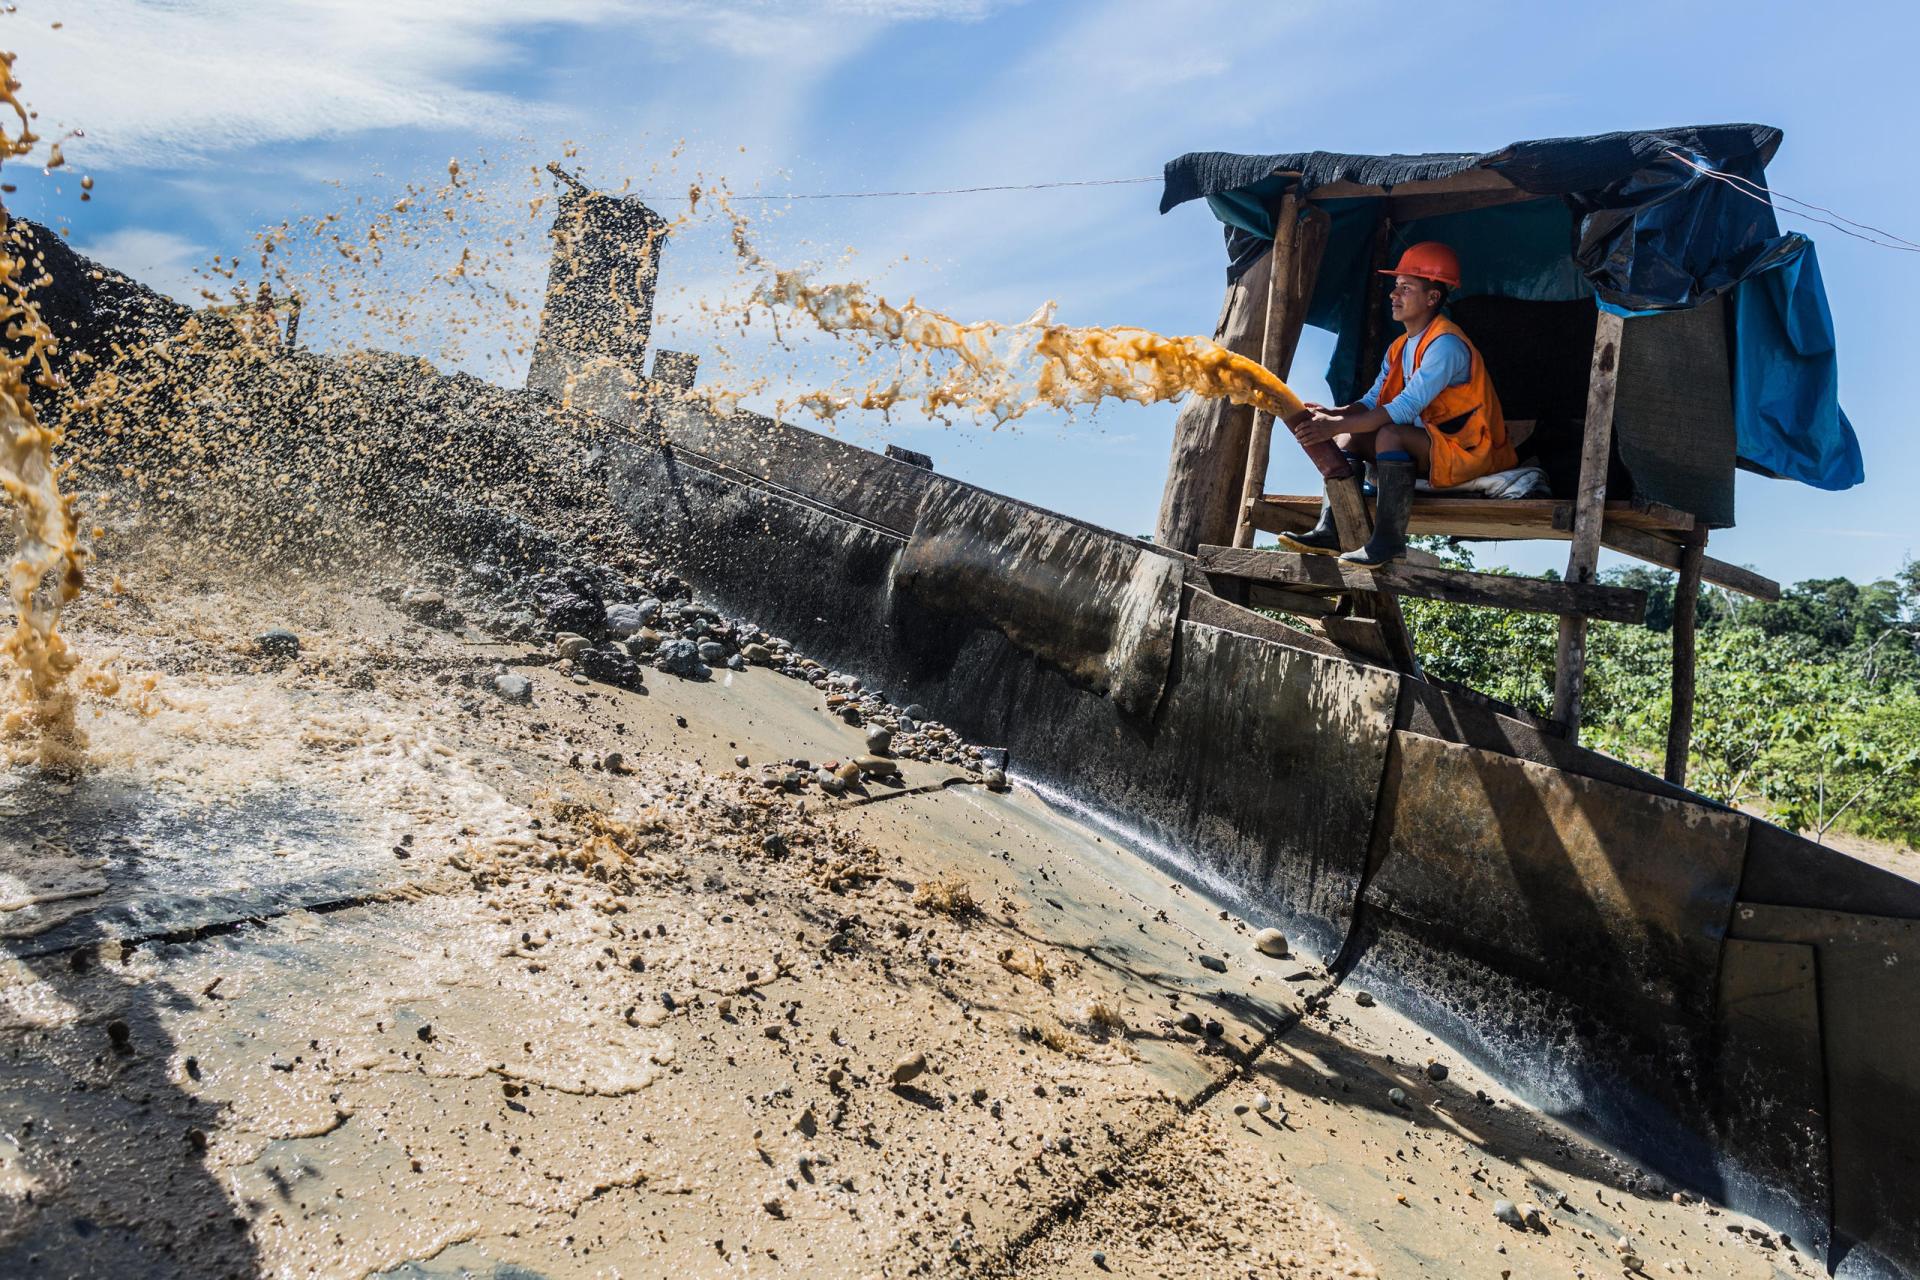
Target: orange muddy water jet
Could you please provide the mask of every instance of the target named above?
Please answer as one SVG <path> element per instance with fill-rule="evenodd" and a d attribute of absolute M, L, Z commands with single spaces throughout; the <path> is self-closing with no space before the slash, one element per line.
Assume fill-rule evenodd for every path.
<path fill-rule="evenodd" d="M 78 765 L 85 742 L 74 721 L 74 695 L 68 679 L 77 663 L 57 629 L 61 607 L 78 593 L 84 581 L 84 561 L 70 499 L 62 493 L 53 453 L 61 438 L 59 430 L 42 424 L 30 400 L 29 381 L 47 389 L 58 384 L 48 359 L 55 341 L 27 293 L 37 282 L 11 242 L 0 254 L 0 319 L 10 348 L 0 352 L 0 483 L 12 505 L 13 548 L 6 579 L 15 614 L 15 628 L 0 647 L 15 666 L 0 724 L 12 755 L 60 769 Z M 18 132 L 10 133 L 0 124 L 0 162 L 28 154 L 38 140 L 12 74 L 14 54 L 0 51 L 0 100 L 18 119 Z M 7 226 L 6 212 L 0 207 L 0 230 Z"/>
<path fill-rule="evenodd" d="M 1053 323 L 1050 303 L 1023 323 L 961 322 L 911 301 L 897 307 L 856 284 L 817 284 L 803 272 L 778 270 L 761 258 L 748 240 L 743 220 L 735 218 L 734 240 L 742 258 L 771 276 L 756 292 L 756 301 L 803 312 L 828 333 L 864 333 L 921 355 L 921 365 L 906 376 L 872 383 L 856 396 L 813 391 L 799 402 L 824 418 L 849 408 L 888 409 L 904 401 L 917 401 L 930 416 L 943 417 L 953 408 L 972 408 L 1002 424 L 1041 407 L 1066 409 L 1113 399 L 1146 404 L 1174 400 L 1190 392 L 1252 406 L 1287 422 L 1307 412 L 1302 401 L 1285 383 L 1258 363 L 1200 336 L 1171 337 L 1135 327 L 1073 327 Z M 930 359 L 950 356 L 938 369 Z"/>

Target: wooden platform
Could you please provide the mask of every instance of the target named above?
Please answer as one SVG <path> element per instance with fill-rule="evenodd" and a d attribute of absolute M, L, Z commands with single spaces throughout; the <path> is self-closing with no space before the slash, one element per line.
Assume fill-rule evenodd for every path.
<path fill-rule="evenodd" d="M 1385 592 L 1464 604 L 1586 617 L 1606 621 L 1636 623 L 1645 619 L 1645 592 L 1591 583 L 1576 583 L 1412 565 L 1402 562 L 1374 569 L 1351 565 L 1334 556 L 1202 545 L 1197 562 L 1205 573 L 1292 588 L 1337 594 Z"/>
<path fill-rule="evenodd" d="M 1415 496 L 1409 533 L 1496 539 L 1571 539 L 1575 503 L 1569 499 L 1496 499 L 1473 497 Z M 1310 528 L 1319 515 L 1320 495 L 1265 495 L 1258 499 L 1253 508 L 1255 527 L 1274 533 Z M 1692 515 L 1662 505 L 1606 502 L 1606 522 L 1621 527 L 1655 532 L 1684 533 L 1694 528 Z"/>
<path fill-rule="evenodd" d="M 1571 540 L 1573 533 L 1575 501 L 1568 499 L 1504 499 L 1416 496 L 1409 526 L 1410 534 L 1496 540 Z M 1683 543 L 1695 524 L 1691 515 L 1656 503 L 1606 502 L 1601 543 L 1608 548 L 1668 569 L 1679 570 L 1685 549 Z M 1310 529 L 1317 518 L 1321 500 L 1318 495 L 1267 495 L 1249 504 L 1248 515 L 1253 527 L 1273 534 Z M 1764 601 L 1780 598 L 1779 583 L 1739 566 L 1704 557 L 1702 580 Z"/>

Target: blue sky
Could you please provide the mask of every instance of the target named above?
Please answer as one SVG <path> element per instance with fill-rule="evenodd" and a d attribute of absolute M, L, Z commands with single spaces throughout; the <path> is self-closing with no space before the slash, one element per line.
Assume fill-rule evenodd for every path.
<path fill-rule="evenodd" d="M 0 25 L 44 134 L 75 128 L 64 173 L 9 166 L 12 209 L 67 225 L 75 243 L 157 285 L 181 291 L 209 255 L 244 253 L 259 225 L 343 208 L 355 193 L 444 180 L 448 156 L 491 156 L 502 173 L 578 148 L 577 162 L 596 182 L 676 193 L 701 174 L 744 192 L 887 190 L 1145 176 L 1183 150 L 1480 151 L 1518 139 L 1677 123 L 1759 120 L 1787 131 L 1770 177 L 1776 188 L 1920 241 L 1920 189 L 1902 144 L 1920 109 L 1913 6 L 1632 3 L 1607 5 L 1310 3 L 1048 3 L 1036 0 L 547 0 L 539 5 L 419 0 L 27 0 Z M 964 318 L 1021 319 L 1051 298 L 1062 321 L 1210 333 L 1220 305 L 1224 265 L 1217 223 L 1197 204 L 1160 217 L 1155 184 L 906 199 L 802 202 L 768 208 L 759 235 L 780 261 L 818 260 Z M 1841 394 L 1866 450 L 1868 483 L 1843 495 L 1742 476 L 1737 529 L 1714 535 L 1713 552 L 1788 581 L 1821 575 L 1886 576 L 1920 548 L 1920 436 L 1903 420 L 1920 254 L 1895 253 L 1785 218 L 1817 239 L 1840 342 Z M 837 428 L 862 444 L 891 439 L 928 451 L 946 472 L 1133 533 L 1152 528 L 1176 408 L 1115 406 L 1074 422 L 1032 420 L 998 432 L 900 421 Z M 716 336 L 693 304 L 733 283 L 716 237 L 694 227 L 667 248 L 657 345 L 700 351 L 717 370 Z M 792 388 L 824 375 L 829 353 L 725 342 L 735 363 Z M 1295 365 L 1294 386 L 1315 399 L 1333 337 L 1309 330 Z M 1531 571 L 1564 561 L 1564 547 L 1512 544 L 1481 556 Z M 1309 491 L 1311 469 L 1284 447 L 1275 453 L 1271 488 Z M 537 285 L 545 251 L 535 227 L 508 269 Z M 78 173 L 96 177 L 93 201 L 76 201 Z"/>

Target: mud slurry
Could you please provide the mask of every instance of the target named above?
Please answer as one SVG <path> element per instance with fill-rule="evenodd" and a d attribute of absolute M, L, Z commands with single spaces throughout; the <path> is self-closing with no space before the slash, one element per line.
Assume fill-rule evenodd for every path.
<path fill-rule="evenodd" d="M 128 582 L 111 610 L 89 601 L 71 619 L 83 644 L 156 676 L 150 707 L 88 704 L 102 775 L 142 799 L 54 831 L 102 887 L 17 920 L 0 994 L 0 1273 L 58 1276 L 857 1275 L 1613 1275 L 1623 1270 L 1615 1238 L 1630 1231 L 1647 1271 L 1682 1262 L 1698 1275 L 1794 1274 L 1789 1252 L 1729 1234 L 1704 1205 L 1679 1205 L 1509 1100 L 1461 1063 L 1436 1083 L 1423 1065 L 1447 1052 L 1378 1005 L 1361 1008 L 1309 959 L 1258 956 L 1251 928 L 1022 789 L 994 794 L 967 770 L 903 761 L 902 783 L 835 800 L 762 787 L 761 761 L 849 757 L 863 745 L 811 686 L 754 668 L 698 685 L 650 672 L 641 691 L 577 684 L 513 646 L 415 624 L 356 585 L 264 578 L 237 584 L 182 574 Z M 275 797 L 197 825 L 139 815 L 196 813 L 252 784 Z M 248 638 L 275 622 L 302 634 L 297 658 L 262 658 Z M 1539 1201 L 1542 1226 L 1518 1232 L 1491 1219 L 1493 1198 Z M 506 704 L 488 687 L 496 662 L 533 679 L 531 704 Z M 133 901 L 172 894 L 175 908 L 149 917 Z"/>

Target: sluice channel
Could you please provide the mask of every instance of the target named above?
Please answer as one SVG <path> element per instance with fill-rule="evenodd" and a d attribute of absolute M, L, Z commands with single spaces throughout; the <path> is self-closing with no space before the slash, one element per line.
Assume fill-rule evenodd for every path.
<path fill-rule="evenodd" d="M 635 203 L 576 189 L 564 194 L 546 320 L 528 389 L 510 392 L 397 357 L 324 358 L 293 346 L 249 354 L 246 378 L 164 391 L 259 428 L 264 474 L 325 464 L 348 512 L 397 550 L 352 604 L 328 576 L 130 581 L 126 605 L 76 624 L 216 693 L 142 723 L 201 717 L 191 749 L 133 741 L 76 783 L 16 782 L 0 798 L 10 895 L 0 1269 L 7 1274 L 482 1274 L 1085 1273 L 1148 1262 L 1181 1230 L 1284 1274 L 1541 1274 L 1556 1247 L 1620 1269 L 1690 1258 L 1693 1273 L 1895 1275 L 1920 1267 L 1919 886 L 1574 744 L 1532 719 L 1304 635 L 1223 596 L 1199 561 L 815 432 L 694 399 L 691 360 L 663 351 L 640 373 L 663 224 Z M 184 327 L 191 314 L 41 232 L 46 317 L 68 360 Z M 217 644 L 185 622 L 198 596 L 259 625 L 248 644 Z M 1181 1137 L 1197 1128 L 1262 1191 L 1217 1190 Z M 176 438 L 109 461 L 157 481 L 198 447 Z M 274 612 L 310 621 L 283 653 L 266 640 Z M 1287 934 L 1278 959 L 1250 946 L 1264 928 Z M 436 587 L 405 566 L 456 565 Z"/>

